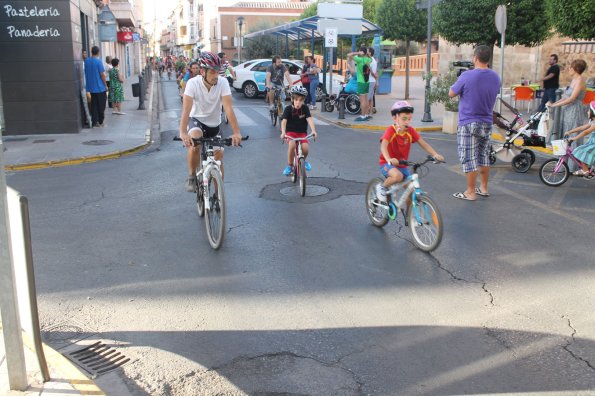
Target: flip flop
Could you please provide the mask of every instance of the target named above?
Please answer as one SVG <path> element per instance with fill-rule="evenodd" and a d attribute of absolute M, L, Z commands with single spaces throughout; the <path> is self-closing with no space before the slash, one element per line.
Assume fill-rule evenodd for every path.
<path fill-rule="evenodd" d="M 485 193 L 478 187 L 477 186 L 475 190 L 476 194 L 477 194 L 483 197 L 489 197 L 490 195 L 489 193 Z"/>
<path fill-rule="evenodd" d="M 475 201 L 475 199 L 470 199 L 470 198 L 466 196 L 464 192 L 458 192 L 453 194 L 453 197 L 464 200 L 471 201 Z"/>

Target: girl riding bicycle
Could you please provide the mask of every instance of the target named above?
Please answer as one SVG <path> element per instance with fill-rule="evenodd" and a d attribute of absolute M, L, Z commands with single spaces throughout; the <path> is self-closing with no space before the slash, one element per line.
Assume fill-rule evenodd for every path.
<path fill-rule="evenodd" d="M 386 193 L 387 188 L 394 184 L 401 182 L 409 176 L 409 171 L 406 165 L 400 165 L 401 160 L 408 160 L 411 144 L 417 142 L 426 152 L 439 161 L 443 161 L 444 157 L 436 152 L 419 134 L 414 128 L 410 126 L 414 109 L 407 101 L 397 101 L 391 108 L 391 113 L 393 118 L 394 124 L 387 128 L 381 140 L 381 151 L 379 163 L 381 172 L 386 178 L 382 186 L 378 183 L 376 193 L 378 198 L 382 203 L 387 201 Z"/>
<path fill-rule="evenodd" d="M 304 105 L 305 99 L 308 93 L 304 87 L 295 85 L 290 89 L 291 101 L 291 105 L 288 105 L 284 110 L 281 123 L 281 139 L 285 139 L 286 136 L 294 138 L 305 138 L 307 135 L 307 129 L 309 125 L 314 139 L 318 138 L 314 122 L 308 107 Z M 287 176 L 291 175 L 296 143 L 296 141 L 288 140 L 287 167 L 283 170 L 283 174 Z M 301 144 L 304 157 L 308 156 L 309 146 L 307 140 L 303 140 Z M 306 171 L 311 171 L 311 166 L 306 160 L 305 167 Z"/>
<path fill-rule="evenodd" d="M 583 176 L 593 178 L 589 168 L 595 166 L 595 134 L 591 134 L 595 129 L 595 101 L 591 101 L 589 106 L 588 115 L 591 122 L 573 129 L 565 133 L 565 137 L 576 133 L 580 133 L 573 138 L 569 138 L 569 141 L 575 141 L 590 134 L 592 135 L 587 142 L 573 150 L 574 157 L 580 161 L 581 169 L 577 170 L 573 174 L 577 176 Z"/>

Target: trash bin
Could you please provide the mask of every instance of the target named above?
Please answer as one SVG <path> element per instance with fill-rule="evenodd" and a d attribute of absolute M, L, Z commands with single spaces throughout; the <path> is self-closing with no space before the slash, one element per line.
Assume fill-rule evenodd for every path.
<path fill-rule="evenodd" d="M 132 86 L 132 91 L 133 97 L 139 97 L 140 95 L 140 83 L 133 83 Z"/>
<path fill-rule="evenodd" d="M 392 83 L 393 69 L 389 68 L 390 69 L 381 69 L 379 74 L 378 83 L 378 87 L 377 94 L 387 94 L 391 93 L 392 89 Z"/>
<path fill-rule="evenodd" d="M 465 71 L 473 69 L 474 67 L 473 63 L 470 61 L 454 61 L 453 64 L 454 69 L 457 70 L 457 77 L 459 76 Z"/>

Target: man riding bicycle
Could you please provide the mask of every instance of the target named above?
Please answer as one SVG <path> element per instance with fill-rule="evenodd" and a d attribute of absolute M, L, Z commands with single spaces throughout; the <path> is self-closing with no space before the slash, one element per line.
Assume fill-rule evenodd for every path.
<path fill-rule="evenodd" d="M 270 110 L 274 110 L 274 88 L 281 88 L 281 99 L 284 103 L 285 99 L 285 96 L 283 78 L 285 77 L 288 83 L 288 87 L 292 85 L 292 81 L 289 73 L 287 69 L 281 61 L 281 56 L 275 55 L 272 59 L 272 65 L 267 69 L 266 76 L 266 86 L 268 90 L 267 96 Z"/>
<path fill-rule="evenodd" d="M 201 74 L 187 82 L 183 98 L 183 106 L 179 129 L 180 137 L 188 151 L 187 157 L 189 174 L 185 187 L 188 192 L 196 192 L 197 182 L 195 175 L 195 170 L 200 162 L 200 147 L 193 144 L 192 138 L 211 138 L 220 135 L 221 113 L 222 105 L 231 125 L 232 133 L 232 145 L 237 146 L 241 143 L 241 135 L 235 114 L 233 110 L 231 91 L 227 80 L 219 75 L 222 65 L 221 60 L 217 55 L 210 52 L 202 52 L 199 60 Z M 218 150 L 215 154 L 215 160 L 223 161 L 223 150 Z M 223 173 L 223 163 L 221 169 Z"/>

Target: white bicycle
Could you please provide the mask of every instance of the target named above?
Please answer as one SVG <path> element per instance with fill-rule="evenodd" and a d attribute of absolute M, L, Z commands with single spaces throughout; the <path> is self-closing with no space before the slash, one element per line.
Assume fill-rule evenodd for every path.
<path fill-rule="evenodd" d="M 200 217 L 205 216 L 205 223 L 208 239 L 210 244 L 213 249 L 219 249 L 222 244 L 225 235 L 226 213 L 225 195 L 224 190 L 223 178 L 221 170 L 221 161 L 215 159 L 215 147 L 231 146 L 232 142 L 231 138 L 224 139 L 219 136 L 211 138 L 192 138 L 193 144 L 201 146 L 201 161 L 195 172 L 198 186 L 196 193 L 197 210 Z M 246 136 L 241 139 L 246 141 L 250 136 Z M 174 140 L 181 140 L 178 136 Z"/>

